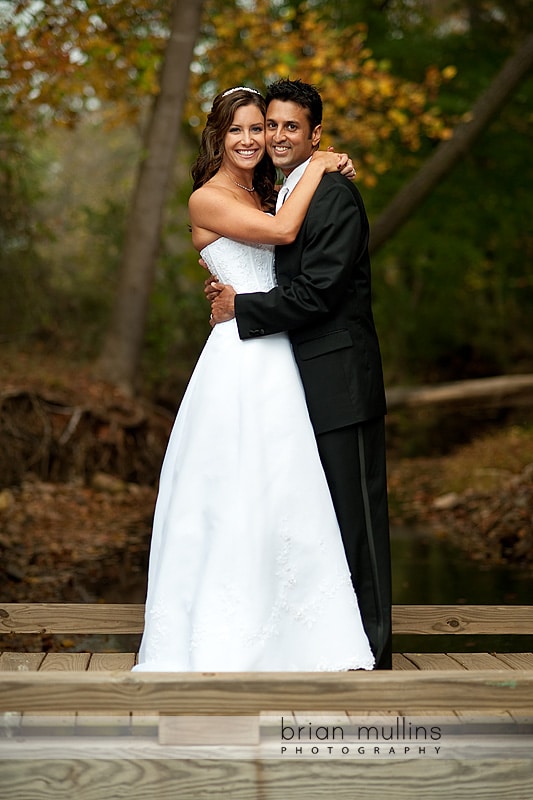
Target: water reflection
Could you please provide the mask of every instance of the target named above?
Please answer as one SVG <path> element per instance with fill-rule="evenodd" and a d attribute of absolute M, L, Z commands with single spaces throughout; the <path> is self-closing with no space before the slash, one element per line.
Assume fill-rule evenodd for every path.
<path fill-rule="evenodd" d="M 533 604 L 533 574 L 516 566 L 495 565 L 489 566 L 478 563 L 452 545 L 445 539 L 428 532 L 413 528 L 394 528 L 391 533 L 391 540 L 393 571 L 393 604 L 433 604 L 528 605 Z M 456 652 L 464 650 L 485 652 L 494 650 L 528 652 L 533 651 L 533 636 L 453 636 L 444 635 L 440 636 L 394 636 L 394 650 L 404 652 Z"/>

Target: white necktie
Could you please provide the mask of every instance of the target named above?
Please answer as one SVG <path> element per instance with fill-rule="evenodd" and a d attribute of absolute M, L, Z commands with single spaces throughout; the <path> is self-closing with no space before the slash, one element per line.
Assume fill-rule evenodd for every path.
<path fill-rule="evenodd" d="M 289 188 L 284 184 L 279 190 L 277 199 L 276 204 L 276 212 L 278 212 L 281 207 L 284 203 L 289 193 Z"/>

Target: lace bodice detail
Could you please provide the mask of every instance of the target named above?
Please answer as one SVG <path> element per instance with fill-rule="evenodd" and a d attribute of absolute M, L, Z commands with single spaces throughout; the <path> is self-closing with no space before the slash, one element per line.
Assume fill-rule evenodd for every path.
<path fill-rule="evenodd" d="M 240 242 L 221 237 L 202 249 L 200 254 L 208 266 L 212 274 L 216 276 L 220 282 L 230 284 L 238 293 L 263 292 L 268 291 L 276 285 L 274 269 L 274 245 L 269 245 Z"/>

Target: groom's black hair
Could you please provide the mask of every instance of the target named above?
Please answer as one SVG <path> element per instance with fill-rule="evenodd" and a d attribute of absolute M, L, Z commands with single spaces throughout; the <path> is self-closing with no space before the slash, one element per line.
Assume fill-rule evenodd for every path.
<path fill-rule="evenodd" d="M 322 122 L 322 101 L 318 90 L 310 84 L 302 82 L 300 79 L 293 80 L 285 79 L 280 79 L 268 87 L 266 95 L 266 101 L 267 107 L 272 100 L 291 101 L 306 109 L 309 117 L 311 127 L 311 131 Z"/>

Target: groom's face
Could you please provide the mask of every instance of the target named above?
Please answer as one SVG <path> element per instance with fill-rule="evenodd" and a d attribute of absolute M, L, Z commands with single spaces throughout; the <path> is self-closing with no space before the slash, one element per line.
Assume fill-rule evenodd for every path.
<path fill-rule="evenodd" d="M 301 106 L 291 101 L 272 100 L 268 106 L 266 116 L 266 148 L 274 163 L 286 175 L 309 158 L 319 145 L 321 132 L 321 126 L 319 125 L 312 129 L 307 111 Z"/>

